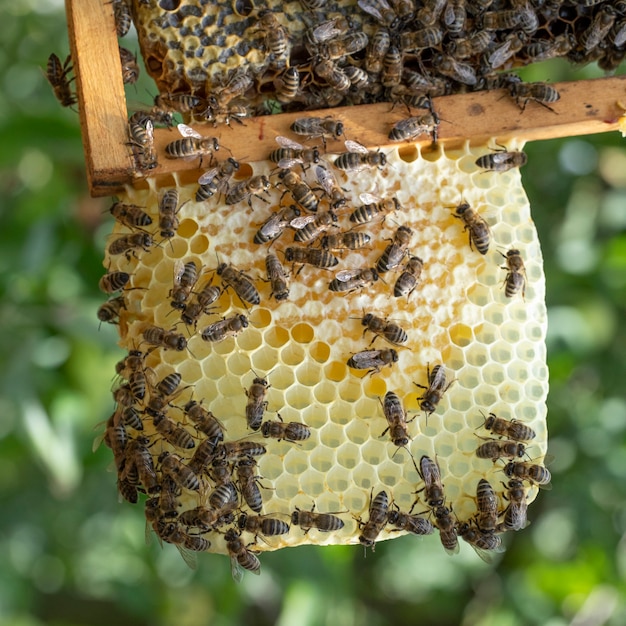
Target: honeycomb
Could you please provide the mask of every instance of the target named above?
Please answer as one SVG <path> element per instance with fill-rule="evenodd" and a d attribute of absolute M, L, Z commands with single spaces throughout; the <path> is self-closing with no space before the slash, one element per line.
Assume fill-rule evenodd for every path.
<path fill-rule="evenodd" d="M 128 189 L 118 201 L 135 206 L 125 221 L 119 209 L 110 243 L 136 241 L 138 245 L 105 256 L 106 273 L 123 272 L 128 276 L 100 311 L 100 319 L 120 324 L 120 345 L 130 354 L 140 354 L 146 394 L 130 394 L 137 382 L 123 365 L 115 393 L 117 404 L 103 439 L 114 450 L 122 495 L 131 502 L 145 501 L 149 525 L 159 532 L 153 508 L 173 474 L 164 466 L 168 457 L 195 468 L 193 456 L 203 443 L 212 450 L 208 465 L 200 467 L 190 483 L 174 485 L 174 506 L 169 521 L 185 531 L 163 538 L 188 552 L 198 550 L 231 554 L 234 538 L 245 555 L 301 544 L 356 544 L 369 522 L 371 501 L 383 490 L 388 496 L 388 511 L 409 512 L 439 527 L 418 469 L 424 455 L 438 464 L 454 535 L 466 524 L 474 528 L 477 513 L 477 485 L 485 478 L 495 490 L 499 521 L 511 507 L 504 459 L 478 458 L 479 445 L 505 441 L 484 428 L 489 413 L 531 427 L 537 436 L 527 443 L 523 461 L 540 465 L 547 451 L 546 402 L 547 390 L 545 285 L 540 247 L 518 168 L 498 173 L 478 168 L 475 159 L 494 151 L 468 145 L 457 151 L 439 148 L 422 154 L 419 146 L 388 151 L 386 165 L 347 172 L 334 168 L 329 154 L 323 166 L 333 172 L 347 199 L 324 234 L 361 231 L 372 238 L 363 249 L 334 251 L 338 264 L 328 269 L 286 261 L 286 252 L 299 232 L 287 224 L 279 237 L 257 245 L 254 237 L 271 214 L 296 203 L 285 189 L 274 162 L 242 163 L 230 184 L 231 189 L 261 175 L 271 183 L 266 191 L 227 205 L 223 192 L 197 203 L 198 184 L 165 189 Z M 344 526 L 331 532 L 288 525 L 288 532 L 275 536 L 238 529 L 243 514 L 255 514 L 238 486 L 235 506 L 219 528 L 184 526 L 185 512 L 200 506 L 209 507 L 216 488 L 215 471 L 216 448 L 184 409 L 195 401 L 221 421 L 225 442 L 264 446 L 251 481 L 260 489 L 262 518 L 289 522 L 297 510 L 334 514 Z M 332 291 L 328 285 L 343 272 L 376 267 L 401 226 L 412 232 L 400 263 L 361 289 Z M 387 430 L 382 398 L 394 391 L 407 413 L 408 443 L 396 446 Z M 490 246 L 483 256 L 455 211 L 465 202 L 490 226 Z M 356 228 L 349 215 L 372 196 L 380 202 L 395 196 L 401 208 Z M 525 285 L 510 297 L 505 294 L 506 256 L 509 249 L 518 249 L 525 265 Z M 394 297 L 394 285 L 410 255 L 420 257 L 424 266 L 416 286 L 407 296 Z M 393 343 L 364 330 L 363 317 L 370 313 L 405 330 L 408 341 Z M 266 277 L 265 257 L 272 252 L 283 265 L 289 285 L 288 297 L 280 299 Z M 215 300 L 192 324 L 183 323 L 184 307 L 209 285 L 220 287 Z M 265 424 L 280 421 L 307 426 L 311 436 L 299 440 L 264 438 Z M 251 431 L 246 411 L 256 378 L 268 381 L 260 397 L 264 428 Z M 420 405 L 437 365 L 446 373 L 445 391 L 428 415 Z M 241 315 L 248 321 L 237 333 L 212 343 L 206 329 Z M 245 273 L 260 295 L 258 305 L 247 291 L 225 286 L 225 267 Z M 332 208 L 328 196 L 318 190 L 313 166 L 300 173 L 319 199 L 316 217 Z M 198 272 L 180 306 L 172 306 L 183 274 L 193 263 Z M 138 443 L 155 468 L 137 477 L 131 442 Z M 385 519 L 376 533 L 377 542 L 404 534 Z M 524 481 L 523 497 L 530 504 L 538 493 L 537 481 Z M 376 367 L 378 354 L 394 349 L 398 360 Z M 349 368 L 348 360 L 367 350 L 364 369 Z M 163 229 L 164 206 L 174 197 L 169 229 Z M 319 239 L 301 244 L 309 251 L 320 251 Z M 163 413 L 171 429 L 167 436 L 159 425 Z M 232 462 L 227 470 L 237 485 L 237 470 Z M 120 417 L 129 406 L 136 421 Z M 152 399 L 166 397 L 152 412 Z"/>

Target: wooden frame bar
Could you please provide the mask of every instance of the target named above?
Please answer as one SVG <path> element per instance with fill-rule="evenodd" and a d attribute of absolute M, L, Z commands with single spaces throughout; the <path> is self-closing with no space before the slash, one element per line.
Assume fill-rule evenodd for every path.
<path fill-rule="evenodd" d="M 104 0 L 66 0 L 70 42 L 76 78 L 80 117 L 90 191 L 94 196 L 113 195 L 128 185 L 144 188 L 147 184 L 145 178 L 135 170 L 127 143 L 127 112 L 112 5 Z M 617 102 L 626 100 L 626 75 L 606 78 L 555 84 L 562 98 L 551 105 L 552 110 L 531 101 L 523 112 L 504 90 L 454 95 L 433 99 L 434 108 L 440 117 L 439 142 L 448 147 L 456 147 L 467 141 L 478 144 L 487 142 L 492 137 L 504 142 L 510 139 L 535 140 L 591 134 L 617 130 L 619 118 L 625 113 Z M 201 135 L 218 137 L 221 145 L 231 151 L 239 160 L 252 161 L 263 160 L 276 147 L 275 136 L 280 135 L 294 137 L 289 128 L 294 119 L 305 115 L 332 116 L 343 121 L 349 138 L 371 148 L 387 149 L 403 145 L 390 142 L 387 136 L 392 125 L 408 115 L 405 107 L 381 103 L 328 110 L 267 116 L 245 119 L 245 125 L 215 128 L 206 124 L 192 125 Z M 154 138 L 160 165 L 148 174 L 160 184 L 172 184 L 174 174 L 181 183 L 196 181 L 200 174 L 198 160 L 166 159 L 164 147 L 179 136 L 176 130 L 156 129 Z M 341 142 L 330 142 L 329 152 L 346 151 Z M 407 151 L 414 143 L 428 147 L 430 138 L 425 136 L 421 141 L 407 142 Z M 224 148 L 219 154 L 230 155 Z"/>

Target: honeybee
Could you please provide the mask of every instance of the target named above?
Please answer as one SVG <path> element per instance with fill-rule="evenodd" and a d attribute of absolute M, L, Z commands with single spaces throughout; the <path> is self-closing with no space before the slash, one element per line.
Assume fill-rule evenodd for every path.
<path fill-rule="evenodd" d="M 457 525 L 451 514 L 451 510 L 444 506 L 437 506 L 434 512 L 435 518 L 435 525 L 440 532 L 440 539 L 443 546 L 447 553 L 452 555 L 459 552 L 459 548 L 457 534 Z"/>
<path fill-rule="evenodd" d="M 138 206 L 133 204 L 128 204 L 120 202 L 115 202 L 110 208 L 111 215 L 121 224 L 126 226 L 129 228 L 139 228 L 149 226 L 152 222 L 152 218 Z"/>
<path fill-rule="evenodd" d="M 512 98 L 514 98 L 517 104 L 523 111 L 529 101 L 534 101 L 538 103 L 552 111 L 554 110 L 547 104 L 560 100 L 560 95 L 556 89 L 552 86 L 542 82 L 529 83 L 517 82 L 510 84 L 508 88 Z"/>
<path fill-rule="evenodd" d="M 128 434 L 126 429 L 117 416 L 117 410 L 107 421 L 104 435 L 102 439 L 98 438 L 94 441 L 94 449 L 102 441 L 111 449 L 114 457 L 114 462 L 118 473 L 123 469 L 126 459 L 125 450 L 129 439 Z"/>
<path fill-rule="evenodd" d="M 243 512 L 239 517 L 238 524 L 240 530 L 249 532 L 256 535 L 260 534 L 268 536 L 278 536 L 289 532 L 289 525 L 284 521 L 274 518 L 262 516 L 249 515 Z"/>
<path fill-rule="evenodd" d="M 136 56 L 129 50 L 123 47 L 119 46 L 119 52 L 122 69 L 122 78 L 124 84 L 134 84 L 138 79 L 140 71 Z"/>
<path fill-rule="evenodd" d="M 186 564 L 192 569 L 197 568 L 197 561 L 194 553 L 208 550 L 211 545 L 209 540 L 197 535 L 190 535 L 183 530 L 178 523 L 167 523 L 166 527 L 160 537 L 167 542 L 175 544 Z"/>
<path fill-rule="evenodd" d="M 504 440 L 488 440 L 479 446 L 476 451 L 476 455 L 480 458 L 487 459 L 491 459 L 494 463 L 500 458 L 520 458 L 524 456 L 525 452 L 525 444 L 514 441 Z"/>
<path fill-rule="evenodd" d="M 119 38 L 124 37 L 128 32 L 132 23 L 132 19 L 129 7 L 125 0 L 112 0 L 113 10 L 117 36 Z"/>
<path fill-rule="evenodd" d="M 271 253 L 266 256 L 265 260 L 267 277 L 271 284 L 272 291 L 270 297 L 274 297 L 277 301 L 281 301 L 287 299 L 289 295 L 289 284 L 287 276 L 281 262 L 276 255 Z"/>
<path fill-rule="evenodd" d="M 114 240 L 108 246 L 108 254 L 115 255 L 124 254 L 129 261 L 131 256 L 136 256 L 135 250 L 140 248 L 147 252 L 153 244 L 153 239 L 150 234 L 141 232 L 124 235 Z"/>
<path fill-rule="evenodd" d="M 266 448 L 262 444 L 251 441 L 231 441 L 222 443 L 218 448 L 218 458 L 228 461 L 233 461 L 252 456 L 260 456 L 266 453 Z"/>
<path fill-rule="evenodd" d="M 387 516 L 387 523 L 395 527 L 396 529 L 418 535 L 428 535 L 433 533 L 433 526 L 430 521 L 417 515 L 413 515 L 401 512 L 396 506 L 395 510 L 389 510 Z"/>
<path fill-rule="evenodd" d="M 225 479 L 223 479 L 211 493 L 209 497 L 209 503 L 214 509 L 235 508 L 239 501 L 236 489 L 231 479 L 230 470 L 227 465 L 224 465 L 227 475 Z"/>
<path fill-rule="evenodd" d="M 364 224 L 369 222 L 380 216 L 384 216 L 390 212 L 402 210 L 402 207 L 395 196 L 387 199 L 382 199 L 368 193 L 363 193 L 360 197 L 361 200 L 367 203 L 360 206 L 354 211 L 349 216 L 350 221 L 356 224 Z"/>
<path fill-rule="evenodd" d="M 142 334 L 145 341 L 152 345 L 166 349 L 173 349 L 179 351 L 184 350 L 187 346 L 187 341 L 183 335 L 173 331 L 169 331 L 157 326 L 148 326 L 143 332 Z"/>
<path fill-rule="evenodd" d="M 155 104 L 151 107 L 147 108 L 141 108 L 132 113 L 129 119 L 129 135 L 133 138 L 133 133 L 131 127 L 136 131 L 138 126 L 145 130 L 149 122 L 153 125 L 161 125 L 171 129 L 174 125 L 174 118 L 173 114 L 170 110 L 161 108 Z"/>
<path fill-rule="evenodd" d="M 184 412 L 192 421 L 197 429 L 206 435 L 209 440 L 213 440 L 219 442 L 223 441 L 225 428 L 216 417 L 199 403 L 191 399 L 184 407 Z"/>
<path fill-rule="evenodd" d="M 199 158 L 201 162 L 204 157 L 208 157 L 213 158 L 213 153 L 219 150 L 219 140 L 215 137 L 205 137 L 189 126 L 181 123 L 176 127 L 183 138 L 176 140 L 167 144 L 165 148 L 166 156 L 171 159 L 176 158 L 188 159 Z"/>
<path fill-rule="evenodd" d="M 129 136 L 130 140 L 127 144 L 131 147 L 136 166 L 141 170 L 147 170 L 154 169 L 158 164 L 157 155 L 154 146 L 154 127 L 151 119 L 146 119 L 141 123 L 134 121 L 129 119 Z"/>
<path fill-rule="evenodd" d="M 458 61 L 450 55 L 437 54 L 433 59 L 433 65 L 439 73 L 449 77 L 460 83 L 472 86 L 476 84 L 478 80 L 474 68 L 469 64 Z"/>
<path fill-rule="evenodd" d="M 366 51 L 364 64 L 365 70 L 373 74 L 380 74 L 383 67 L 383 60 L 391 44 L 391 40 L 389 32 L 386 28 L 380 27 L 375 30 L 374 34 L 370 39 Z"/>
<path fill-rule="evenodd" d="M 294 100 L 298 94 L 300 86 L 300 74 L 295 66 L 291 66 L 284 70 L 276 82 L 276 98 L 281 104 L 286 104 Z"/>
<path fill-rule="evenodd" d="M 175 234 L 179 225 L 177 214 L 180 209 L 178 207 L 179 194 L 177 189 L 170 189 L 161 195 L 159 202 L 159 221 L 160 235 L 165 238 L 172 238 Z"/>
<path fill-rule="evenodd" d="M 317 58 L 313 66 L 315 74 L 326 81 L 330 87 L 340 93 L 346 93 L 350 88 L 351 84 L 349 78 L 339 66 L 329 59 L 318 57 Z"/>
<path fill-rule="evenodd" d="M 488 252 L 490 241 L 490 229 L 487 223 L 477 212 L 470 208 L 468 202 L 463 202 L 457 206 L 454 217 L 461 219 L 464 223 L 464 231 L 469 231 L 469 242 L 471 250 L 475 247 L 480 254 L 484 255 Z"/>
<path fill-rule="evenodd" d="M 339 154 L 334 162 L 335 167 L 344 171 L 358 171 L 366 167 L 378 167 L 379 169 L 386 165 L 387 160 L 385 155 L 381 150 L 370 151 L 360 143 L 350 140 L 346 140 L 345 145 L 349 152 Z"/>
<path fill-rule="evenodd" d="M 143 400 L 145 396 L 147 380 L 146 371 L 143 366 L 143 362 L 141 353 L 137 356 L 132 356 L 132 354 L 124 360 L 133 362 L 133 366 L 129 366 L 128 379 L 128 384 L 133 397 L 137 400 Z"/>
<path fill-rule="evenodd" d="M 244 570 L 250 571 L 254 574 L 260 574 L 260 562 L 257 556 L 244 545 L 236 531 L 231 528 L 224 536 L 231 563 L 231 571 L 233 578 L 236 582 L 241 582 L 243 578 Z"/>
<path fill-rule="evenodd" d="M 430 112 L 423 115 L 410 117 L 399 121 L 394 125 L 389 133 L 388 138 L 393 141 L 411 141 L 423 134 L 431 134 L 433 143 L 436 143 L 439 123 L 439 117 L 435 112 Z"/>
<path fill-rule="evenodd" d="M 99 321 L 109 323 L 119 323 L 119 316 L 121 311 L 127 307 L 123 296 L 119 296 L 104 303 L 98 308 L 97 315 Z"/>
<path fill-rule="evenodd" d="M 162 490 L 155 471 L 152 455 L 146 446 L 148 439 L 144 437 L 140 437 L 129 442 L 126 448 L 126 453 L 127 463 L 132 463 L 135 467 L 138 474 L 139 480 L 148 494 L 154 494 Z"/>
<path fill-rule="evenodd" d="M 513 479 L 508 482 L 507 497 L 509 504 L 505 511 L 504 519 L 501 526 L 505 530 L 520 530 L 527 525 L 527 510 L 528 504 L 526 498 L 526 492 L 522 481 L 518 479 Z"/>
<path fill-rule="evenodd" d="M 408 246 L 413 233 L 411 229 L 406 226 L 401 226 L 397 228 L 391 243 L 387 246 L 383 253 L 377 261 L 376 268 L 379 273 L 384 273 L 397 267 L 402 261 L 406 255 Z"/>
<path fill-rule="evenodd" d="M 350 357 L 347 362 L 348 366 L 357 369 L 368 369 L 370 374 L 374 372 L 379 373 L 382 367 L 389 366 L 398 361 L 398 353 L 393 349 L 383 349 L 379 350 L 367 350 L 359 352 Z"/>
<path fill-rule="evenodd" d="M 559 56 L 564 56 L 568 54 L 572 48 L 576 45 L 576 41 L 574 35 L 569 31 L 553 38 L 532 40 L 525 48 L 525 54 L 532 62 L 536 62 L 545 60 Z"/>
<path fill-rule="evenodd" d="M 323 9 L 325 7 L 327 0 L 301 0 L 301 3 L 305 9 L 312 11 L 317 10 Z"/>
<path fill-rule="evenodd" d="M 290 222 L 290 226 L 298 231 L 294 234 L 294 240 L 298 242 L 309 242 L 317 238 L 320 234 L 324 232 L 334 225 L 338 218 L 334 212 L 330 211 L 325 211 L 316 214 L 298 217 Z"/>
<path fill-rule="evenodd" d="M 127 407 L 131 406 L 135 403 L 135 399 L 132 393 L 128 384 L 123 384 L 113 391 L 113 395 L 114 401 L 121 407 Z"/>
<path fill-rule="evenodd" d="M 338 184 L 333 174 L 325 168 L 321 166 L 316 166 L 316 177 L 329 198 L 331 208 L 336 209 L 345 205 L 346 199 L 342 189 Z"/>
<path fill-rule="evenodd" d="M 52 88 L 56 98 L 63 107 L 71 107 L 78 102 L 76 94 L 72 93 L 71 84 L 75 77 L 68 79 L 69 73 L 73 70 L 71 54 L 68 56 L 63 64 L 56 54 L 51 53 L 47 62 L 46 77 Z"/>
<path fill-rule="evenodd" d="M 384 55 L 382 63 L 382 72 L 380 80 L 382 85 L 390 89 L 401 84 L 404 59 L 404 53 L 402 50 L 392 43 Z"/>
<path fill-rule="evenodd" d="M 170 477 L 179 487 L 195 491 L 199 491 L 200 487 L 200 482 L 197 475 L 185 464 L 180 456 L 174 453 L 164 451 L 159 455 L 158 460 L 163 474 Z"/>
<path fill-rule="evenodd" d="M 512 9 L 508 10 L 490 11 L 483 12 L 479 22 L 482 29 L 490 31 L 509 30 L 513 29 L 519 25 L 522 17 L 518 9 Z"/>
<path fill-rule="evenodd" d="M 215 194 L 221 192 L 221 193 L 228 192 L 229 187 L 228 183 L 231 177 L 238 171 L 240 164 L 234 158 L 230 157 L 217 166 L 206 172 L 198 179 L 199 187 L 196 193 L 196 201 L 201 202 L 207 200 Z"/>
<path fill-rule="evenodd" d="M 237 71 L 232 74 L 223 87 L 214 90 L 208 99 L 209 108 L 216 112 L 224 110 L 234 100 L 244 96 L 246 92 L 253 84 L 253 79 L 246 71 Z"/>
<path fill-rule="evenodd" d="M 181 113 L 190 113 L 202 106 L 204 103 L 203 99 L 190 93 L 164 93 L 158 94 L 154 97 L 154 105 L 158 110 L 169 111 L 175 111 Z"/>
<path fill-rule="evenodd" d="M 316 24 L 305 31 L 303 41 L 308 53 L 313 56 L 320 51 L 320 46 L 326 42 L 336 38 L 341 35 L 345 34 L 349 28 L 347 21 L 343 18 L 336 18 Z"/>
<path fill-rule="evenodd" d="M 467 523 L 457 524 L 457 534 L 469 543 L 481 559 L 487 563 L 492 563 L 493 558 L 491 553 L 498 553 L 504 550 L 501 544 L 501 538 L 498 534 L 485 532 L 473 527 Z"/>
<path fill-rule="evenodd" d="M 312 527 L 322 532 L 330 532 L 339 530 L 345 526 L 344 522 L 338 516 L 328 513 L 314 513 L 315 505 L 314 503 L 310 511 L 302 511 L 296 507 L 291 516 L 291 523 L 295 526 L 300 526 L 306 535 Z"/>
<path fill-rule="evenodd" d="M 134 504 L 138 502 L 138 491 L 137 486 L 133 484 L 130 480 L 122 478 L 118 478 L 117 482 L 118 492 L 121 497 L 128 502 Z"/>
<path fill-rule="evenodd" d="M 350 81 L 353 92 L 360 92 L 369 86 L 371 81 L 369 74 L 364 70 L 359 67 L 350 65 L 344 68 L 344 72 Z"/>
<path fill-rule="evenodd" d="M 417 30 L 404 32 L 400 36 L 400 47 L 404 52 L 417 51 L 438 46 L 443 41 L 443 30 L 439 27 L 435 26 L 431 26 Z"/>
<path fill-rule="evenodd" d="M 454 39 L 449 45 L 448 51 L 451 56 L 457 60 L 461 60 L 478 55 L 488 49 L 495 36 L 493 32 L 485 30 L 481 30 L 471 34 L 470 37 Z"/>
<path fill-rule="evenodd" d="M 267 380 L 259 377 L 255 377 L 249 390 L 245 390 L 248 401 L 246 405 L 246 419 L 248 427 L 254 431 L 258 431 L 262 424 L 264 412 L 267 409 L 268 403 L 265 399 L 266 394 L 269 387 Z"/>
<path fill-rule="evenodd" d="M 182 321 L 186 324 L 196 326 L 199 319 L 203 313 L 208 313 L 212 304 L 220 297 L 221 290 L 218 286 L 212 285 L 212 281 L 209 281 L 204 287 L 194 294 L 190 302 L 187 303 L 181 315 Z"/>
<path fill-rule="evenodd" d="M 98 284 L 101 291 L 108 294 L 111 294 L 123 289 L 130 279 L 130 274 L 122 271 L 114 271 L 106 274 L 101 277 Z"/>
<path fill-rule="evenodd" d="M 285 258 L 287 262 L 299 263 L 312 265 L 319 268 L 330 268 L 335 266 L 340 262 L 337 258 L 326 250 L 307 247 L 299 247 L 293 246 L 285 248 Z"/>
<path fill-rule="evenodd" d="M 198 269 L 196 264 L 193 260 L 184 264 L 179 258 L 174 265 L 174 280 L 173 287 L 170 291 L 171 305 L 174 309 L 185 310 L 186 303 L 198 278 Z"/>
<path fill-rule="evenodd" d="M 290 127 L 293 132 L 299 135 L 304 135 L 308 139 L 321 138 L 325 147 L 327 137 L 337 141 L 344 133 L 344 123 L 329 116 L 323 118 L 317 117 L 305 117 L 296 119 Z"/>
<path fill-rule="evenodd" d="M 477 166 L 488 171 L 505 172 L 511 169 L 521 167 L 525 165 L 527 161 L 527 155 L 521 151 L 507 151 L 503 148 L 492 153 L 479 157 L 475 162 Z"/>
<path fill-rule="evenodd" d="M 394 30 L 400 24 L 400 19 L 396 12 L 387 2 L 387 0 L 358 0 L 357 5 L 364 11 L 376 19 L 381 25 Z"/>
<path fill-rule="evenodd" d="M 526 480 L 545 489 L 550 489 L 551 474 L 548 469 L 541 465 L 523 462 L 518 462 L 510 461 L 504 468 L 504 472 L 507 477 L 522 480 Z"/>
<path fill-rule="evenodd" d="M 246 200 L 250 208 L 252 208 L 252 195 L 266 203 L 269 201 L 261 194 L 268 194 L 271 187 L 269 180 L 265 175 L 256 175 L 237 183 L 229 188 L 225 198 L 226 205 L 233 205 Z"/>
<path fill-rule="evenodd" d="M 601 41 L 606 38 L 612 27 L 616 19 L 617 14 L 615 8 L 606 4 L 599 8 L 588 28 L 579 36 L 578 41 L 585 51 L 590 51 L 598 47 Z"/>
<path fill-rule="evenodd" d="M 237 464 L 237 476 L 239 488 L 244 499 L 250 509 L 257 513 L 261 512 L 263 504 L 261 492 L 259 486 L 260 477 L 256 473 L 256 461 L 250 458 L 240 460 Z"/>
<path fill-rule="evenodd" d="M 194 527 L 198 529 L 202 532 L 207 532 L 221 527 L 234 521 L 234 514 L 228 508 L 224 509 L 216 509 L 200 506 L 193 509 L 189 509 L 180 514 L 179 519 L 180 523 L 188 527 Z"/>
<path fill-rule="evenodd" d="M 256 305 L 260 303 L 260 296 L 258 291 L 254 285 L 251 278 L 241 271 L 236 269 L 231 265 L 224 263 L 220 263 L 217 268 L 217 272 L 226 288 L 232 288 L 240 299 L 244 302 Z"/>
<path fill-rule="evenodd" d="M 259 30 L 265 34 L 265 44 L 266 48 L 269 52 L 269 69 L 279 69 L 285 67 L 289 61 L 291 46 L 287 30 L 282 26 L 272 11 L 268 9 L 264 9 L 258 13 L 259 20 L 258 24 Z"/>
<path fill-rule="evenodd" d="M 438 21 L 446 5 L 446 0 L 427 0 L 423 3 L 423 7 L 417 12 L 417 21 L 424 26 L 431 26 Z"/>
<path fill-rule="evenodd" d="M 494 70 L 499 68 L 505 64 L 509 59 L 522 49 L 528 38 L 528 36 L 523 32 L 514 31 L 506 36 L 502 42 L 488 49 L 484 56 L 484 62 L 489 68 Z"/>
<path fill-rule="evenodd" d="M 262 424 L 261 431 L 264 437 L 293 442 L 303 441 L 307 439 L 311 436 L 311 431 L 309 427 L 304 424 L 296 422 L 288 422 L 268 420 Z"/>
<path fill-rule="evenodd" d="M 354 250 L 360 249 L 366 247 L 371 240 L 371 236 L 365 233 L 354 231 L 349 231 L 331 235 L 326 235 L 321 240 L 321 245 L 324 250 L 341 250 L 345 249 Z M 331 290 L 342 291 L 347 281 L 342 281 L 336 278 L 341 284 L 331 282 L 337 287 L 341 287 L 338 289 L 331 288 Z M 350 275 L 348 281 L 354 278 L 354 272 L 347 270 Z M 374 275 L 378 277 L 377 273 L 372 273 L 371 277 L 374 281 Z M 354 288 L 349 286 L 348 291 Z M 358 270 L 361 274 L 364 270 Z M 341 273 L 343 277 L 348 275 Z M 371 272 L 375 272 L 372 268 Z"/>
<path fill-rule="evenodd" d="M 395 297 L 401 297 L 406 295 L 408 299 L 413 291 L 416 287 L 423 268 L 423 261 L 418 256 L 411 256 L 405 265 L 402 272 L 396 281 L 393 292 Z"/>
<path fill-rule="evenodd" d="M 270 152 L 268 159 L 277 164 L 282 169 L 288 169 L 298 164 L 318 163 L 320 159 L 319 149 L 315 148 L 308 149 L 286 137 L 282 136 L 276 136 L 276 142 L 282 147 Z"/>
<path fill-rule="evenodd" d="M 345 293 L 355 291 L 369 286 L 378 280 L 378 274 L 374 268 L 365 268 L 363 269 L 343 270 L 337 273 L 335 277 L 329 284 L 329 289 L 336 292 Z"/>
<path fill-rule="evenodd" d="M 536 434 L 530 427 L 516 420 L 508 420 L 497 417 L 494 413 L 490 413 L 483 424 L 486 429 L 490 430 L 492 434 L 508 438 L 517 441 L 529 441 L 535 438 Z"/>
<path fill-rule="evenodd" d="M 156 431 L 169 443 L 175 447 L 183 449 L 190 449 L 195 447 L 195 443 L 191 435 L 181 426 L 171 419 L 164 413 L 151 409 L 148 411 L 153 417 L 153 423 Z"/>
<path fill-rule="evenodd" d="M 158 501 L 158 512 L 160 517 L 164 519 L 175 518 L 178 514 L 178 509 L 180 505 L 178 498 L 180 494 L 180 489 L 176 482 L 172 478 L 167 475 L 163 475 L 161 483 L 161 490 Z"/>
<path fill-rule="evenodd" d="M 139 413 L 134 406 L 124 408 L 122 412 L 122 421 L 124 425 L 130 428 L 140 431 L 144 430 L 144 426 Z"/>
<path fill-rule="evenodd" d="M 215 343 L 223 340 L 229 337 L 234 337 L 244 330 L 248 325 L 248 320 L 243 314 L 238 314 L 211 324 L 201 331 L 201 336 L 204 341 Z"/>
<path fill-rule="evenodd" d="M 369 514 L 369 519 L 365 524 L 361 524 L 361 533 L 358 538 L 360 543 L 366 547 L 371 547 L 373 551 L 376 539 L 387 523 L 387 519 L 389 503 L 388 495 L 385 491 L 381 491 L 370 501 Z"/>
<path fill-rule="evenodd" d="M 454 0 L 448 2 L 444 10 L 442 21 L 449 33 L 458 34 L 463 32 L 467 17 L 466 4 L 466 0 Z"/>
<path fill-rule="evenodd" d="M 444 505 L 444 494 L 440 471 L 438 464 L 429 457 L 425 455 L 420 458 L 419 473 L 425 484 L 424 488 L 426 504 L 433 509 Z"/>
<path fill-rule="evenodd" d="M 332 38 L 320 44 L 318 48 L 318 52 L 323 58 L 333 60 L 339 60 L 346 56 L 354 54 L 364 49 L 368 43 L 368 38 L 367 34 L 361 31 L 347 33 L 347 34 L 341 37 Z"/>
<path fill-rule="evenodd" d="M 382 436 L 389 431 L 392 442 L 399 447 L 406 447 L 410 440 L 408 432 L 406 414 L 400 398 L 393 391 L 388 391 L 386 394 L 382 403 L 383 412 L 388 423 L 387 429 L 380 435 Z"/>
<path fill-rule="evenodd" d="M 313 191 L 308 184 L 303 181 L 301 177 L 291 170 L 287 169 L 282 169 L 279 174 L 279 178 L 292 196 L 293 200 L 302 208 L 306 211 L 311 212 L 316 212 L 318 208 L 319 202 Z"/>
<path fill-rule="evenodd" d="M 187 465 L 197 476 L 201 476 L 207 469 L 210 463 L 214 460 L 216 450 L 219 440 L 215 438 L 207 438 L 200 443 L 196 448 L 193 455 L 189 460 Z"/>
<path fill-rule="evenodd" d="M 271 214 L 263 224 L 259 228 L 254 237 L 254 243 L 259 244 L 263 244 L 278 238 L 293 219 L 300 216 L 300 211 L 294 204 L 279 210 Z"/>
<path fill-rule="evenodd" d="M 426 412 L 427 417 L 435 411 L 444 394 L 454 382 L 454 379 L 447 383 L 445 368 L 441 365 L 436 365 L 432 370 L 427 366 L 428 387 L 415 383 L 414 384 L 419 387 L 426 390 L 418 399 L 420 402 L 420 408 Z"/>
<path fill-rule="evenodd" d="M 477 486 L 476 499 L 478 512 L 477 525 L 481 532 L 486 533 L 491 533 L 495 531 L 497 526 L 498 510 L 498 500 L 493 488 L 486 479 L 480 479 Z"/>
<path fill-rule="evenodd" d="M 362 319 L 362 325 L 365 326 L 364 334 L 369 331 L 375 335 L 374 339 L 379 336 L 392 344 L 397 345 L 402 345 L 408 341 L 408 335 L 401 327 L 382 318 L 378 317 L 370 313 L 366 313 Z"/>

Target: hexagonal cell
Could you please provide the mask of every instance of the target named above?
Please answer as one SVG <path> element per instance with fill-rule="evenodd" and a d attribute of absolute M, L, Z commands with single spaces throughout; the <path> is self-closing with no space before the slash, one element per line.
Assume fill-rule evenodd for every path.
<path fill-rule="evenodd" d="M 336 386 L 332 383 L 323 381 L 316 385 L 313 390 L 314 396 L 316 401 L 322 404 L 328 404 L 334 402 L 337 396 Z"/>

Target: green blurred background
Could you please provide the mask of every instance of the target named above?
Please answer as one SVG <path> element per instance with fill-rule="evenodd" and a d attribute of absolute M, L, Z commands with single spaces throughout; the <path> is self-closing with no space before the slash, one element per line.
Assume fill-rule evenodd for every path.
<path fill-rule="evenodd" d="M 77 115 L 58 106 L 40 68 L 53 50 L 63 59 L 69 49 L 62 0 L 0 0 L 0 190 L 0 507 L 0 626 L 193 625 L 276 624 L 280 626 L 419 624 L 436 626 L 601 625 L 623 626 L 626 622 L 626 439 L 626 151 L 619 133 L 537 143 L 527 146 L 530 161 L 522 173 L 544 249 L 550 326 L 548 340 L 551 388 L 548 402 L 553 491 L 543 492 L 530 509 L 531 527 L 506 539 L 507 551 L 495 565 L 484 564 L 466 544 L 454 559 L 445 554 L 436 540 L 406 537 L 389 542 L 365 558 L 359 547 L 314 549 L 305 547 L 263 555 L 263 574 L 234 585 L 225 556 L 202 555 L 197 573 L 188 569 L 173 546 L 145 545 L 142 509 L 118 503 L 109 450 L 103 447 L 93 454 L 94 427 L 110 414 L 112 372 L 119 357 L 114 326 L 98 326 L 95 313 L 103 298 L 97 287 L 105 238 L 112 225 L 105 213 L 110 200 L 88 197 Z M 525 78 L 560 80 L 599 75 L 592 66 L 574 72 L 565 64 L 555 63 L 528 71 Z M 128 92 L 129 99 L 148 101 L 146 77 Z M 138 49 L 131 36 L 125 47 Z"/>

